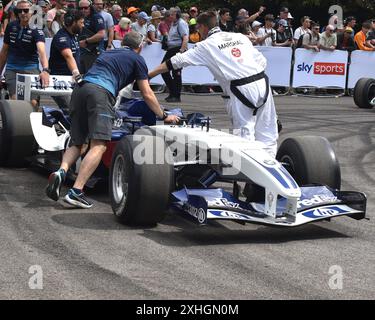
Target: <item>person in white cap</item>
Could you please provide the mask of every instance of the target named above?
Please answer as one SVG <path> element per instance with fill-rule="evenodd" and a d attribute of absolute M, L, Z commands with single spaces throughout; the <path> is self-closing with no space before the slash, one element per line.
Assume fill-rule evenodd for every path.
<path fill-rule="evenodd" d="M 252 30 L 253 31 L 255 35 L 257 35 L 261 26 L 263 25 L 262 23 L 258 21 L 255 21 L 251 24 Z"/>
<path fill-rule="evenodd" d="M 227 110 L 230 116 L 236 133 L 249 140 L 263 142 L 264 149 L 274 156 L 276 155 L 278 132 L 276 111 L 268 79 L 265 73 L 266 63 L 265 57 L 251 44 L 246 35 L 239 33 L 222 32 L 218 26 L 215 12 L 205 12 L 199 15 L 197 21 L 203 41 L 197 43 L 195 47 L 183 53 L 178 53 L 148 73 L 150 78 L 164 72 L 190 66 L 206 66 L 218 81 L 224 92 L 228 93 L 230 100 L 227 104 Z"/>

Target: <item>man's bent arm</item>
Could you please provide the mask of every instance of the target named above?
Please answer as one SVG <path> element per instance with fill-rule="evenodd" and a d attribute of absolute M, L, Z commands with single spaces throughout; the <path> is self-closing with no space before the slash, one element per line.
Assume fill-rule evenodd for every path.
<path fill-rule="evenodd" d="M 137 80 L 137 83 L 140 90 L 143 98 L 146 103 L 150 109 L 154 112 L 157 117 L 162 118 L 164 114 L 156 97 L 149 84 L 148 80 L 144 80 Z"/>
<path fill-rule="evenodd" d="M 105 30 L 103 29 L 99 31 L 94 35 L 93 36 L 86 39 L 88 41 L 86 42 L 90 44 L 94 43 L 97 43 L 103 40 L 105 35 Z"/>
<path fill-rule="evenodd" d="M 78 68 L 76 62 L 72 53 L 72 50 L 68 48 L 61 50 L 61 54 L 64 58 L 70 71 L 73 72 L 74 70 L 78 70 Z"/>

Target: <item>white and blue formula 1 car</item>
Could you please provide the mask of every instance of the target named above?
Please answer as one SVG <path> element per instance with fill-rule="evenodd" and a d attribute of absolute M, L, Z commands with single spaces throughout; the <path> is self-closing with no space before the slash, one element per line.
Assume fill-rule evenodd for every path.
<path fill-rule="evenodd" d="M 202 226 L 213 220 L 228 220 L 240 223 L 253 223 L 284 227 L 292 227 L 346 215 L 357 220 L 365 218 L 366 206 L 366 197 L 362 192 L 340 191 L 341 181 L 340 168 L 333 149 L 324 137 L 304 136 L 287 139 L 280 145 L 276 160 L 266 152 L 261 143 L 249 141 L 229 133 L 210 128 L 210 119 L 198 114 L 190 114 L 177 125 L 157 124 L 156 119 L 151 119 L 149 110 L 143 101 L 137 101 L 130 106 L 125 102 L 126 109 L 122 109 L 118 98 L 119 111 L 114 122 L 113 134 L 103 161 L 104 170 L 97 174 L 108 179 L 112 210 L 120 222 L 129 225 L 153 225 L 163 220 L 169 207 L 175 209 Z M 33 112 L 29 103 L 25 101 L 1 101 L 0 106 L 0 163 L 11 165 L 20 164 L 36 150 L 44 149 L 43 158 L 62 153 L 69 143 L 69 117 L 56 110 L 44 107 L 42 112 Z M 22 99 L 28 100 L 32 91 L 52 96 L 72 94 L 66 78 L 56 77 L 53 88 L 41 89 L 30 76 L 21 76 L 17 88 L 17 94 Z"/>
<path fill-rule="evenodd" d="M 358 220 L 365 218 L 366 204 L 366 195 L 360 192 L 340 191 L 341 179 L 340 168 L 334 152 L 326 138 L 313 136 L 304 136 L 286 139 L 280 146 L 276 160 L 265 151 L 261 143 L 252 142 L 235 135 L 209 128 L 209 119 L 203 117 L 200 124 L 193 122 L 177 126 L 165 125 L 141 128 L 132 135 L 124 137 L 117 145 L 113 153 L 110 175 L 110 194 L 113 211 L 122 222 L 128 224 L 153 224 L 163 220 L 166 206 L 173 207 L 203 226 L 213 220 L 229 220 L 241 223 L 253 223 L 284 227 L 293 227 L 320 220 L 325 220 L 345 215 Z M 153 163 L 141 162 L 146 158 L 153 159 Z M 230 189 L 222 188 L 229 183 Z M 245 189 L 239 186 L 245 182 Z"/>

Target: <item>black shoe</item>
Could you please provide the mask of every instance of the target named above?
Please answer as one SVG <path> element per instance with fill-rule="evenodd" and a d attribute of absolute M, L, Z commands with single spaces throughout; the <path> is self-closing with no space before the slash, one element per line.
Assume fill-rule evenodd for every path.
<path fill-rule="evenodd" d="M 65 179 L 65 172 L 62 170 L 58 170 L 58 171 L 51 173 L 48 180 L 48 184 L 46 188 L 46 195 L 50 198 L 56 201 L 58 201 L 60 194 L 61 186 Z"/>
<path fill-rule="evenodd" d="M 181 98 L 180 97 L 176 97 L 173 96 L 165 98 L 165 102 L 166 101 L 170 103 L 174 103 L 181 102 Z"/>
<path fill-rule="evenodd" d="M 91 201 L 86 198 L 83 192 L 82 192 L 79 194 L 78 194 L 72 189 L 70 189 L 64 199 L 64 201 L 72 205 L 80 208 L 84 208 L 86 209 L 91 208 L 93 204 L 92 205 Z"/>

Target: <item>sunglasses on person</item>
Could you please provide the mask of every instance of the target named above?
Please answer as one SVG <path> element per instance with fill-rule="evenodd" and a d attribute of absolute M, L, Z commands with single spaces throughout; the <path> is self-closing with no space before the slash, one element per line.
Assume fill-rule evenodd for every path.
<path fill-rule="evenodd" d="M 30 9 L 29 8 L 21 9 L 16 8 L 15 11 L 15 13 L 20 14 L 21 13 L 25 13 L 25 14 L 29 13 Z"/>
<path fill-rule="evenodd" d="M 89 6 L 85 6 L 87 7 L 79 7 L 79 10 L 85 10 L 89 9 Z"/>

